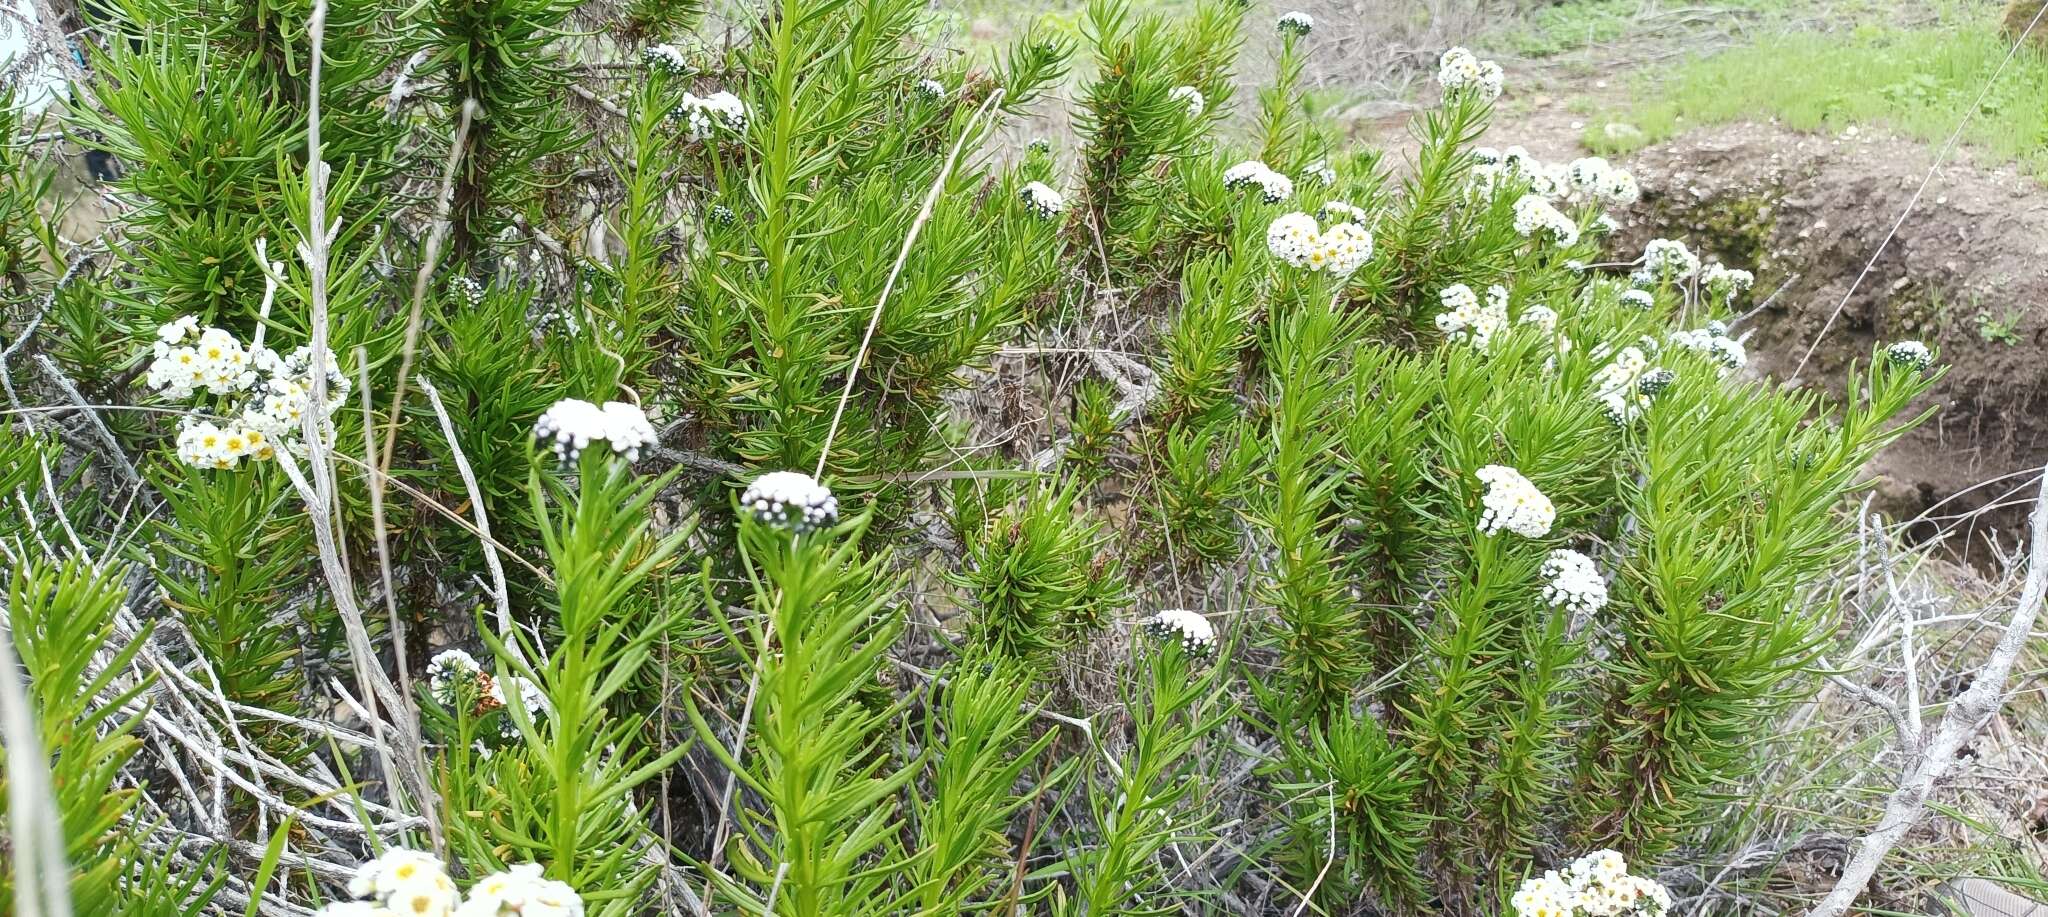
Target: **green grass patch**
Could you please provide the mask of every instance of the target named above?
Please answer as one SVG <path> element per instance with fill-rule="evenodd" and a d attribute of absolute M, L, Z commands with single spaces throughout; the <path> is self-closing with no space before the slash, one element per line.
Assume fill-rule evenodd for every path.
<path fill-rule="evenodd" d="M 1991 20 L 1973 17 L 1966 21 L 1928 28 L 1863 27 L 1846 33 L 1787 33 L 1685 64 L 1641 89 L 1632 108 L 1593 118 L 1583 140 L 1589 148 L 1606 154 L 1624 153 L 1698 125 L 1774 117 L 1798 131 L 1834 131 L 1853 125 L 1882 126 L 1920 140 L 1941 143 L 1974 104 L 1977 109 L 1963 133 L 1963 143 L 2002 162 L 2014 162 L 2034 177 L 2048 178 L 2048 55 L 2022 48 L 1979 104 L 1977 98 L 2011 47 Z"/>

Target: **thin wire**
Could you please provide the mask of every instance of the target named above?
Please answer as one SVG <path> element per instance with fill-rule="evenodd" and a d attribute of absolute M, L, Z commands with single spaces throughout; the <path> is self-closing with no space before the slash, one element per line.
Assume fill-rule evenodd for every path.
<path fill-rule="evenodd" d="M 1961 135 L 2030 34 L 2048 12 L 2048 4 L 2044 4 L 2027 26 L 2016 38 L 2007 54 L 1982 88 L 1973 103 L 1965 109 L 1963 115 L 1903 211 L 1843 296 L 1795 368 L 1791 378 L 1797 379 L 1858 288 L 1872 270 L 1903 224 L 1911 215 L 1933 179 L 1938 173 L 1959 142 Z"/>

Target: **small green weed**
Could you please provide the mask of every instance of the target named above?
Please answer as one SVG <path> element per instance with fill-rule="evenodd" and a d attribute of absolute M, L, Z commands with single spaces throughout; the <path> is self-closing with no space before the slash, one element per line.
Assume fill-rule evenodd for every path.
<path fill-rule="evenodd" d="M 1954 130 L 1960 113 L 1975 104 L 1976 114 L 1964 128 L 1963 142 L 1997 160 L 2017 163 L 2028 173 L 2048 180 L 2048 109 L 2039 102 L 2048 95 L 2048 55 L 2015 55 L 1989 93 L 1984 91 L 2010 47 L 1989 18 L 1971 16 L 1913 29 L 1864 27 L 1845 34 L 1810 32 L 1777 35 L 1684 65 L 1644 89 L 1629 110 L 1591 119 L 1583 140 L 1589 148 L 1607 154 L 1627 152 L 1667 138 L 1693 125 L 1772 117 L 1799 131 L 1837 131 L 1852 125 L 1880 125 L 1917 139 L 1938 143 Z"/>
<path fill-rule="evenodd" d="M 2023 310 L 2013 309 L 2006 312 L 2000 317 L 1995 317 L 1988 311 L 1981 310 L 1976 313 L 1977 330 L 1980 337 L 1988 343 L 1999 343 L 2009 346 L 2016 346 L 2021 342 L 2016 330 L 2020 320 L 2023 316 Z"/>

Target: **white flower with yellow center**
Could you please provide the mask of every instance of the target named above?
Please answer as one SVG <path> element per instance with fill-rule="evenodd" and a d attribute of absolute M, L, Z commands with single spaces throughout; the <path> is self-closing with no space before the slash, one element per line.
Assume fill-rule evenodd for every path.
<path fill-rule="evenodd" d="M 1482 499 L 1482 514 L 1479 527 L 1482 534 L 1493 535 L 1506 531 L 1532 538 L 1547 535 L 1555 519 L 1555 510 L 1550 500 L 1516 469 L 1501 465 L 1486 465 L 1474 474 L 1488 488 Z"/>

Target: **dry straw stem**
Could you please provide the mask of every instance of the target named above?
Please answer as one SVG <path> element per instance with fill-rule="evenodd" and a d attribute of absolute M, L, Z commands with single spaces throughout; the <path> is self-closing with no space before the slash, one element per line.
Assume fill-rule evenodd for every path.
<path fill-rule="evenodd" d="M 280 463 L 307 504 L 323 573 L 328 582 L 364 700 L 383 708 L 384 716 L 373 714 L 368 718 L 380 747 L 380 761 L 391 790 L 410 798 L 423 814 L 435 850 L 445 856 L 446 845 L 434 789 L 429 780 L 416 716 L 408 702 L 381 667 L 357 599 L 356 587 L 339 549 L 342 518 L 335 480 L 335 466 L 323 427 L 328 391 L 326 367 L 330 365 L 328 288 L 330 249 L 340 224 L 329 225 L 327 213 L 328 165 L 324 162 L 321 135 L 321 87 L 327 1 L 316 0 L 308 27 L 311 50 L 308 113 L 308 227 L 298 251 L 309 272 L 312 382 L 304 423 L 308 473 L 303 475 L 287 451 L 278 452 Z M 395 744 L 387 740 L 387 727 L 397 733 Z"/>
<path fill-rule="evenodd" d="M 521 666 L 531 668 L 515 636 L 507 580 L 499 554 L 502 548 L 491 536 L 485 501 L 468 459 L 461 449 L 452 420 L 437 389 L 426 376 L 420 375 L 417 382 L 433 408 L 459 474 L 464 483 L 480 537 L 485 549 L 484 558 L 492 580 L 492 589 L 499 640 Z"/>
<path fill-rule="evenodd" d="M 2028 641 L 2048 588 L 2048 468 L 2043 468 L 2031 518 L 2028 569 L 2017 607 L 1983 666 L 1973 674 L 1969 687 L 1947 708 L 1933 737 L 1921 748 L 1890 795 L 1878 825 L 1863 837 L 1833 890 L 1810 912 L 1808 917 L 1840 917 L 1850 909 L 1883 860 L 1920 818 L 1933 789 L 1954 763 L 1961 744 L 1975 734 L 1980 725 L 1998 713 L 2007 701 L 2005 686 L 2014 665 Z"/>

